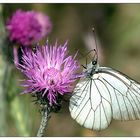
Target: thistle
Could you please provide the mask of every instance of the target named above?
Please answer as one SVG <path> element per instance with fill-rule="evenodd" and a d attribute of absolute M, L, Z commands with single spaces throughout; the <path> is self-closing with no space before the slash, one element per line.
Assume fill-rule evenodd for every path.
<path fill-rule="evenodd" d="M 58 45 L 56 42 L 55 45 L 50 45 L 46 44 L 45 46 L 38 46 L 33 50 L 29 48 L 26 48 L 21 51 L 23 52 L 22 59 L 22 63 L 17 63 L 17 68 L 28 78 L 23 81 L 23 82 L 22 86 L 26 88 L 22 93 L 22 94 L 29 93 L 34 97 L 35 97 L 37 102 L 41 105 L 42 109 L 42 119 L 40 127 L 37 136 L 42 136 L 45 128 L 50 117 L 50 113 L 52 112 L 56 112 L 60 110 L 64 97 L 64 95 L 66 95 L 72 92 L 74 87 L 74 83 L 80 75 L 77 72 L 80 66 L 78 62 L 78 61 L 75 60 L 76 54 L 73 58 L 71 55 L 68 55 L 67 46 L 67 42 L 63 45 Z"/>
<path fill-rule="evenodd" d="M 14 60 L 15 64 L 19 63 L 19 54 L 20 50 L 19 46 L 26 47 L 30 47 L 30 48 L 44 37 L 48 35 L 51 32 L 52 28 L 52 24 L 48 15 L 44 14 L 40 12 L 30 11 L 16 10 L 11 17 L 7 19 L 6 26 L 8 37 L 13 46 L 13 52 Z"/>
<path fill-rule="evenodd" d="M 17 10 L 7 21 L 6 29 L 7 29 L 10 40 L 11 41 L 23 46 L 28 46 L 32 45 L 32 44 L 37 42 L 44 37 L 44 36 L 49 34 L 50 33 L 52 28 L 52 24 L 48 16 L 42 13 L 33 11 L 27 11 Z"/>

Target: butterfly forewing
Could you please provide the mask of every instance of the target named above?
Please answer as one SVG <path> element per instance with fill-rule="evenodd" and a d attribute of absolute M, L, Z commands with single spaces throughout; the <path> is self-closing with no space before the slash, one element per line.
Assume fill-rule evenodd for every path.
<path fill-rule="evenodd" d="M 86 127 L 87 128 L 98 130 L 106 128 L 110 123 L 111 121 L 111 115 L 112 113 L 110 101 L 111 99 L 106 88 L 103 83 L 102 83 L 99 81 L 94 81 L 91 79 L 85 80 L 84 82 L 82 79 L 82 81 L 78 83 L 75 89 L 75 91 L 70 101 L 70 110 L 72 118 L 76 120 L 78 123 Z M 104 95 L 101 95 L 99 91 L 103 91 L 104 89 Z M 74 99 L 75 103 L 75 104 L 72 103 Z M 98 84 L 100 84 L 100 88 L 99 86 Z M 94 75 L 95 77 L 97 76 L 95 75 Z M 94 95 L 93 93 L 94 91 Z M 77 98 L 78 97 L 80 98 Z"/>
<path fill-rule="evenodd" d="M 140 87 L 139 83 L 136 82 L 125 75 L 121 73 L 110 68 L 104 67 L 99 67 L 98 71 L 90 78 L 86 78 L 81 80 L 76 86 L 74 93 L 70 100 L 70 112 L 73 119 L 74 119 L 80 124 L 86 127 L 87 128 L 97 130 L 101 130 L 107 128 L 113 118 L 119 120 L 131 120 L 140 119 Z"/>

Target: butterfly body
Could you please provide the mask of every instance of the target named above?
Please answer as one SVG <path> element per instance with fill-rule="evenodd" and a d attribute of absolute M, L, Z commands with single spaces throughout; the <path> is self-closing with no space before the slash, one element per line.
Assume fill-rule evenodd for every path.
<path fill-rule="evenodd" d="M 85 73 L 85 75 L 87 78 L 91 78 L 93 74 L 94 75 L 97 71 L 98 73 L 99 64 L 97 64 L 97 61 L 93 61 L 86 66 L 86 69 L 83 70 L 83 73 Z"/>
<path fill-rule="evenodd" d="M 72 118 L 76 120 L 79 124 L 87 128 L 95 130 L 100 130 L 104 129 L 108 127 L 112 120 L 112 118 L 118 120 L 133 120 L 140 119 L 140 84 L 137 82 L 133 80 L 124 74 L 111 68 L 105 67 L 99 67 L 97 60 L 93 60 L 92 62 L 88 64 L 86 69 L 83 71 L 85 75 L 78 83 L 70 100 L 70 107 L 69 107 Z M 72 103 L 75 102 L 74 104 Z"/>

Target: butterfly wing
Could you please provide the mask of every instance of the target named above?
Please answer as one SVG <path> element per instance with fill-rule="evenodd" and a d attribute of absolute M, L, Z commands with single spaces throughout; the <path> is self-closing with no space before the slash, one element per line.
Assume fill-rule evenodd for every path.
<path fill-rule="evenodd" d="M 140 119 L 140 87 L 139 83 L 136 82 L 125 75 L 121 73 L 110 68 L 102 67 L 100 67 L 97 73 L 93 75 L 90 79 L 86 78 L 85 79 L 80 81 L 76 86 L 74 93 L 70 100 L 70 107 L 69 107 L 72 118 L 76 120 L 80 125 L 82 125 L 87 128 L 97 130 L 101 130 L 107 128 L 113 118 L 119 120 L 131 120 Z"/>
<path fill-rule="evenodd" d="M 107 68 L 103 67 L 100 72 L 99 75 L 102 75 L 97 79 L 100 80 L 108 87 L 110 93 L 111 99 L 111 103 L 113 112 L 112 117 L 117 120 L 133 120 L 140 119 L 140 84 L 127 76 L 121 73 L 110 68 Z"/>
<path fill-rule="evenodd" d="M 98 130 L 105 129 L 110 124 L 112 117 L 112 113 L 110 101 L 111 99 L 108 91 L 104 84 L 99 81 L 96 81 L 91 79 L 87 79 L 78 83 L 75 89 L 75 93 L 73 95 L 70 100 L 70 111 L 72 118 L 76 120 L 79 124 L 87 128 L 92 129 Z M 102 90 L 104 93 L 102 96 L 100 93 Z M 93 75 L 96 76 L 97 74 Z"/>

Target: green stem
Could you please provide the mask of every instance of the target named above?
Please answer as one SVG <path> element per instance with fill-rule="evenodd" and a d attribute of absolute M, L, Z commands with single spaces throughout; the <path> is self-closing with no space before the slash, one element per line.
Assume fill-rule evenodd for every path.
<path fill-rule="evenodd" d="M 50 113 L 51 113 L 49 108 L 48 107 L 44 107 L 46 108 L 42 111 L 42 119 L 40 125 L 40 126 L 37 133 L 37 137 L 42 137 L 46 128 L 48 124 L 48 122 L 50 118 Z"/>
<path fill-rule="evenodd" d="M 0 115 L 1 113 L 0 118 L 0 136 L 5 136 L 6 130 L 6 102 L 5 99 L 6 101 L 5 96 L 5 91 L 3 85 L 4 80 L 5 76 L 4 75 L 5 69 L 5 65 L 1 60 L 0 69 Z"/>
<path fill-rule="evenodd" d="M 19 136 L 30 136 L 30 134 L 27 127 L 27 122 L 25 120 L 25 116 L 26 116 L 22 109 L 23 109 L 22 106 L 21 102 L 19 98 L 15 97 L 12 102 L 11 105 L 12 111 L 12 115 L 14 119 L 16 126 L 16 127 L 18 131 Z"/>
<path fill-rule="evenodd" d="M 4 75 L 6 68 L 6 64 L 1 54 L 0 57 L 0 61 L 1 59 L 0 64 L 0 136 L 5 136 L 6 134 L 6 106 L 5 91 L 4 83 L 5 79 L 5 73 Z M 0 50 L 3 45 L 4 45 L 3 42 L 5 35 L 5 30 L 3 21 L 2 12 L 3 9 L 1 8 L 3 8 L 1 4 L 0 5 L 0 20 L 1 18 L 0 23 Z"/>

